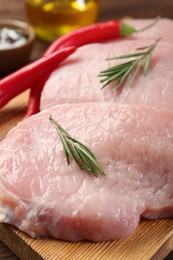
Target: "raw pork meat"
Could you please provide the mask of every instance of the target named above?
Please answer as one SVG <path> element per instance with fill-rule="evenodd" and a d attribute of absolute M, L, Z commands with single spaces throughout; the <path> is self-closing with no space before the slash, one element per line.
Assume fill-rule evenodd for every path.
<path fill-rule="evenodd" d="M 73 241 L 85 239 L 96 241 L 114 240 L 130 235 L 136 228 L 141 216 L 150 219 L 173 216 L 173 115 L 172 111 L 149 107 L 145 108 L 126 104 L 108 103 L 72 104 L 60 105 L 44 111 L 24 121 L 8 133 L 7 137 L 0 143 L 0 167 L 1 171 L 0 188 L 0 222 L 10 223 L 34 237 L 47 236 Z M 50 114 L 74 137 L 89 147 L 95 154 L 106 174 L 105 178 L 101 176 L 97 178 L 80 170 L 74 162 L 67 167 L 61 141 L 55 129 L 49 121 Z"/>
<path fill-rule="evenodd" d="M 173 109 L 172 95 L 173 91 L 173 45 L 167 42 L 161 40 L 154 51 L 152 58 L 151 65 L 147 74 L 144 78 L 142 70 L 140 73 L 132 86 L 129 86 L 129 80 L 124 84 L 123 88 L 117 91 L 109 86 L 103 90 L 101 90 L 100 78 L 98 76 L 99 72 L 121 62 L 116 60 L 110 61 L 105 61 L 106 58 L 135 52 L 136 48 L 153 44 L 153 41 L 149 40 L 144 40 L 140 41 L 127 39 L 101 44 L 92 44 L 79 48 L 77 52 L 71 55 L 49 78 L 43 90 L 41 102 L 41 110 L 45 109 L 61 103 L 76 103 L 110 101 L 122 103 L 127 103 L 144 105 L 148 105 Z"/>

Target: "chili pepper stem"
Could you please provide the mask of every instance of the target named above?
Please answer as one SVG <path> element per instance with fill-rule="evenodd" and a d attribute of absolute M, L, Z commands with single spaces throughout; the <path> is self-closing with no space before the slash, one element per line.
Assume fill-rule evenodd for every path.
<path fill-rule="evenodd" d="M 122 23 L 120 27 L 120 35 L 123 37 L 128 36 L 134 33 L 139 33 L 144 31 L 147 30 L 152 27 L 159 21 L 160 17 L 159 16 L 155 18 L 153 22 L 144 27 L 140 29 L 136 29 L 136 28 L 126 23 Z"/>
<path fill-rule="evenodd" d="M 136 33 L 136 29 L 132 26 L 125 23 L 122 23 L 120 27 L 120 35 L 123 37 L 133 34 L 135 31 Z"/>

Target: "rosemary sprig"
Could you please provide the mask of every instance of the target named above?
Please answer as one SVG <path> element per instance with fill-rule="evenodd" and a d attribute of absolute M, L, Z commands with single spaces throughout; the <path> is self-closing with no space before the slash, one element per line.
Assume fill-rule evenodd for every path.
<path fill-rule="evenodd" d="M 130 81 L 130 85 L 132 85 L 133 84 L 138 73 L 142 66 L 143 64 L 144 66 L 143 74 L 145 77 L 148 71 L 151 60 L 152 55 L 155 48 L 160 39 L 157 39 L 153 44 L 139 48 L 136 49 L 137 52 L 135 53 L 119 56 L 106 59 L 106 60 L 123 59 L 131 59 L 131 60 L 112 67 L 100 72 L 98 76 L 103 78 L 100 81 L 100 83 L 103 83 L 102 89 L 103 89 L 109 84 L 113 82 L 112 88 L 115 87 L 119 89 L 128 78 L 131 72 L 132 74 Z"/>
<path fill-rule="evenodd" d="M 102 168 L 97 161 L 95 155 L 84 145 L 70 136 L 58 123 L 55 119 L 53 119 L 51 115 L 50 115 L 49 119 L 56 129 L 58 133 L 62 143 L 66 159 L 68 166 L 70 163 L 70 158 L 75 160 L 75 161 L 81 170 L 84 170 L 89 174 L 93 173 L 96 178 L 98 173 L 100 173 L 103 177 L 105 174 Z"/>

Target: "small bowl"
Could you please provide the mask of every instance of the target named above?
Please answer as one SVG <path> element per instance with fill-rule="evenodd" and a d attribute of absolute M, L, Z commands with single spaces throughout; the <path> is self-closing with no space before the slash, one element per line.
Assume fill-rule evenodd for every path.
<path fill-rule="evenodd" d="M 23 43 L 19 46 L 10 46 L 12 47 L 0 49 L 0 74 L 7 74 L 12 72 L 16 70 L 26 64 L 28 60 L 31 53 L 35 37 L 35 33 L 33 28 L 29 25 L 27 23 L 16 20 L 6 19 L 0 19 L 0 29 L 5 28 L 3 27 L 12 29 L 19 30 L 26 36 L 26 39 L 24 43 Z"/>

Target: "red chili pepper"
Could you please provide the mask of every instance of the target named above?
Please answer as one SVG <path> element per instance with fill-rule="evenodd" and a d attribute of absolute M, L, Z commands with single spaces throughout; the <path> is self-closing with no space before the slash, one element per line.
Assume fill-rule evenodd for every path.
<path fill-rule="evenodd" d="M 119 38 L 122 37 L 127 36 L 137 31 L 136 30 L 135 28 L 127 24 L 123 23 L 119 20 L 115 20 L 113 21 L 101 22 L 81 28 L 65 35 L 59 38 L 52 43 L 45 53 L 44 56 L 50 55 L 50 54 L 59 49 L 66 48 L 64 47 L 74 46 L 78 47 L 91 43 L 106 41 Z"/>
<path fill-rule="evenodd" d="M 156 24 L 160 18 L 161 17 L 156 17 L 152 22 L 143 28 L 137 30 L 136 28 L 119 20 L 115 20 L 97 23 L 81 28 L 78 29 L 59 38 L 52 43 L 45 53 L 44 56 L 50 55 L 50 54 L 59 49 L 66 48 L 64 47 L 74 46 L 78 47 L 91 43 L 101 42 L 128 36 L 134 33 L 142 32 L 148 29 Z"/>
<path fill-rule="evenodd" d="M 24 118 L 23 119 L 23 120 L 29 117 L 34 114 L 38 113 L 40 108 L 40 98 L 43 87 L 49 76 L 50 75 L 48 75 L 44 77 L 40 80 L 38 82 L 36 87 L 31 88 L 30 94 L 29 101 L 27 109 L 27 112 Z"/>
<path fill-rule="evenodd" d="M 60 62 L 61 62 L 76 50 L 76 47 L 68 47 L 70 48 L 63 49 L 56 52 L 46 57 L 41 58 L 34 62 L 22 68 L 6 77 L 0 81 L 0 108 L 1 108 L 6 104 L 13 98 L 28 88 L 31 88 L 36 82 L 44 77 L 45 78 L 49 76 L 52 71 L 56 69 Z"/>

